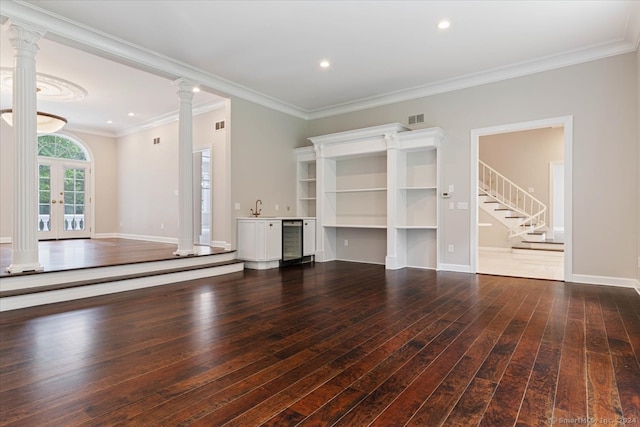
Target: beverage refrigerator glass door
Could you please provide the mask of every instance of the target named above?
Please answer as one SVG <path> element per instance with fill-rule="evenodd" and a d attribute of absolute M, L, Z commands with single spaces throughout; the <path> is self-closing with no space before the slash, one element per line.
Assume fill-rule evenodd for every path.
<path fill-rule="evenodd" d="M 282 263 L 293 262 L 300 262 L 303 257 L 303 222 L 300 218 L 296 220 L 282 220 Z"/>

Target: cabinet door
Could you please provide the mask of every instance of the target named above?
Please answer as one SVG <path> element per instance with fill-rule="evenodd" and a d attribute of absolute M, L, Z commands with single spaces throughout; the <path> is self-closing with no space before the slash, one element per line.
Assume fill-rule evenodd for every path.
<path fill-rule="evenodd" d="M 266 225 L 266 260 L 277 260 L 281 259 L 282 255 L 282 223 L 279 219 L 274 221 L 269 221 Z"/>
<path fill-rule="evenodd" d="M 250 260 L 254 261 L 258 260 L 257 239 L 257 228 L 260 224 L 256 221 L 238 221 L 238 232 L 237 255 L 239 259 Z"/>
<path fill-rule="evenodd" d="M 316 233 L 315 220 L 303 220 L 303 256 L 315 255 L 315 247 Z"/>

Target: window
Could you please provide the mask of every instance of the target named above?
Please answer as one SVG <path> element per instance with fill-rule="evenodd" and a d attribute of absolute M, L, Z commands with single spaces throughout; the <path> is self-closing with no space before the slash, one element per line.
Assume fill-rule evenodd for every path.
<path fill-rule="evenodd" d="M 79 144 L 63 136 L 57 135 L 43 135 L 38 137 L 38 156 L 75 160 L 88 160 L 87 154 L 84 148 Z"/>

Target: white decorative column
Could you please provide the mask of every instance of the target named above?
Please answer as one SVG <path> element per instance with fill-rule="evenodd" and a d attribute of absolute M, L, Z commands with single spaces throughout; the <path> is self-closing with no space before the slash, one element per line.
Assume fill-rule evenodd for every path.
<path fill-rule="evenodd" d="M 387 156 L 387 254 L 385 260 L 386 269 L 398 269 L 404 262 L 398 249 L 400 244 L 404 246 L 405 242 L 403 241 L 405 234 L 396 230 L 397 221 L 398 199 L 398 135 L 395 133 L 384 133 L 384 140 L 386 144 Z"/>
<path fill-rule="evenodd" d="M 192 107 L 193 91 L 194 83 L 179 78 L 175 83 L 178 87 L 177 93 L 180 99 L 179 120 L 179 140 L 178 167 L 179 179 L 178 183 L 179 199 L 179 214 L 178 218 L 179 226 L 178 247 L 174 254 L 180 256 L 186 256 L 195 254 L 194 246 L 193 203 L 193 160 L 192 156 L 193 150 Z"/>
<path fill-rule="evenodd" d="M 39 263 L 38 252 L 37 220 L 38 216 L 37 133 L 36 66 L 35 56 L 38 50 L 37 42 L 43 36 L 44 32 L 20 24 L 10 23 L 9 28 L 11 45 L 14 49 L 13 94 L 13 126 L 15 149 L 15 166 L 13 208 L 12 261 L 6 271 L 14 273 L 43 270 L 43 266 Z"/>

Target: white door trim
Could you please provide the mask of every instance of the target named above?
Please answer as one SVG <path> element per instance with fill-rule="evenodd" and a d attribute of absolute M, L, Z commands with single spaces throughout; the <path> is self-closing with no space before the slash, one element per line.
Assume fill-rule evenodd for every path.
<path fill-rule="evenodd" d="M 471 272 L 477 273 L 478 261 L 478 189 L 477 182 L 478 176 L 479 142 L 481 136 L 537 129 L 554 126 L 563 126 L 564 130 L 565 196 L 565 210 L 564 214 L 565 224 L 564 281 L 573 281 L 572 260 L 572 156 L 573 134 L 573 116 L 558 117 L 476 129 L 472 129 L 470 135 L 470 212 L 470 260 Z"/>

